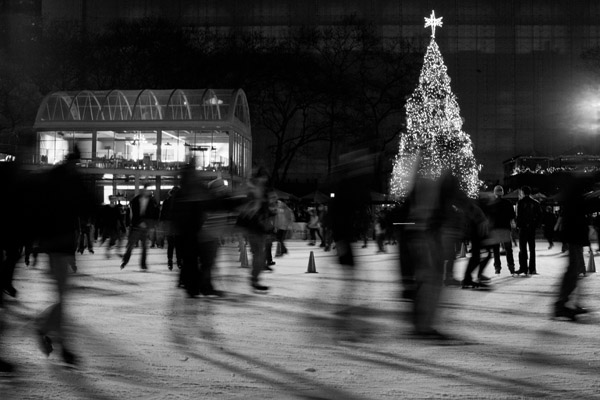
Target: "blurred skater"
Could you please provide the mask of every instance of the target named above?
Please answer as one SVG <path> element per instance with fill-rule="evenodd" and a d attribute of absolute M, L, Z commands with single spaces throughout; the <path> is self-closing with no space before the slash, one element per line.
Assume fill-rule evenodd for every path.
<path fill-rule="evenodd" d="M 272 216 L 271 210 L 275 208 L 269 202 L 277 197 L 269 195 L 273 190 L 271 186 L 269 174 L 264 167 L 260 167 L 253 174 L 248 183 L 248 190 L 246 202 L 240 209 L 240 214 L 238 220 L 238 226 L 244 229 L 252 254 L 252 264 L 250 282 L 252 288 L 258 291 L 265 292 L 270 288 L 261 284 L 259 278 L 261 273 L 264 269 L 266 261 L 266 256 L 265 252 L 267 240 L 267 235 L 270 234 L 272 227 L 270 220 Z"/>
<path fill-rule="evenodd" d="M 292 211 L 283 201 L 277 199 L 277 213 L 275 217 L 275 230 L 276 240 L 280 249 L 280 257 L 288 253 L 288 249 L 285 245 L 285 241 L 287 237 L 288 231 L 291 229 L 292 225 L 295 221 L 294 213 Z M 278 256 L 276 253 L 276 257 Z"/>
<path fill-rule="evenodd" d="M 180 255 L 183 261 L 180 276 L 180 284 L 186 291 L 189 297 L 195 297 L 199 295 L 223 297 L 224 292 L 215 288 L 213 284 L 212 275 L 222 233 L 226 231 L 227 214 L 220 212 L 223 207 L 223 195 L 220 191 L 223 187 L 222 179 L 218 179 L 209 183 L 202 182 L 200 176 L 196 175 L 196 170 L 192 167 L 188 167 L 183 171 L 181 189 L 174 194 L 173 221 L 177 232 L 180 236 Z"/>
<path fill-rule="evenodd" d="M 20 251 L 25 241 L 25 226 L 31 231 L 31 226 L 22 224 L 28 222 L 35 210 L 29 210 L 25 205 L 26 199 L 21 199 L 17 201 L 8 194 L 17 193 L 24 196 L 27 187 L 23 184 L 25 177 L 18 162 L 0 162 L 0 182 L 6 195 L 0 196 L 0 235 L 0 373 L 12 373 L 16 368 L 13 364 L 4 358 L 5 350 L 8 345 L 4 341 L 7 336 L 5 330 L 8 324 L 7 319 L 8 315 L 7 310 L 8 305 L 4 299 L 5 295 L 16 297 L 17 291 L 13 285 L 13 276 L 16 264 L 20 256 Z"/>
<path fill-rule="evenodd" d="M 583 247 L 590 246 L 588 222 L 586 215 L 589 211 L 583 196 L 585 192 L 585 181 L 581 178 L 573 176 L 564 180 L 562 196 L 563 201 L 562 212 L 562 232 L 568 244 L 568 264 L 562 279 L 557 300 L 554 306 L 554 317 L 565 318 L 576 321 L 577 315 L 583 314 L 588 311 L 579 303 L 579 299 L 572 299 L 572 295 L 577 287 L 578 277 L 581 272 L 585 272 L 585 264 L 583 256 Z"/>
<path fill-rule="evenodd" d="M 94 254 L 93 246 L 94 240 L 94 225 L 91 217 L 87 217 L 87 218 L 79 220 L 79 231 L 78 246 L 77 250 L 81 255 L 87 247 L 89 253 Z"/>
<path fill-rule="evenodd" d="M 65 321 L 65 307 L 68 287 L 67 282 L 69 267 L 73 267 L 75 262 L 76 241 L 75 241 L 79 219 L 87 219 L 93 212 L 93 200 L 84 183 L 82 176 L 77 169 L 76 163 L 79 162 L 79 153 L 77 149 L 69 154 L 65 162 L 55 167 L 48 173 L 44 193 L 44 212 L 40 222 L 40 239 L 43 250 L 48 254 L 50 265 L 50 272 L 56 286 L 58 297 L 57 302 L 44 311 L 37 319 L 37 336 L 42 352 L 48 356 L 53 350 L 53 343 L 58 341 L 62 346 L 62 359 L 69 364 L 77 364 L 77 358 L 68 345 L 68 336 Z"/>
<path fill-rule="evenodd" d="M 176 265 L 181 269 L 183 257 L 180 251 L 180 246 L 181 236 L 178 232 L 174 223 L 173 218 L 174 199 L 180 189 L 180 186 L 175 186 L 168 192 L 168 196 L 163 203 L 160 212 L 159 222 L 166 236 L 167 244 L 167 265 L 169 270 L 173 270 L 173 257 L 175 254 L 176 260 Z"/>
<path fill-rule="evenodd" d="M 490 235 L 494 240 L 493 249 L 495 273 L 500 275 L 501 269 L 501 263 L 500 250 L 501 246 L 504 248 L 507 265 L 509 271 L 512 276 L 515 272 L 515 264 L 513 254 L 511 232 L 513 226 L 515 226 L 515 213 L 514 208 L 510 202 L 502 197 L 504 194 L 504 189 L 498 184 L 494 189 L 494 195 L 495 197 L 487 207 L 488 215 L 490 223 Z"/>
<path fill-rule="evenodd" d="M 386 251 L 385 247 L 386 229 L 385 213 L 381 212 L 376 215 L 374 223 L 374 230 L 377 246 L 378 248 L 377 253 L 385 253 Z"/>
<path fill-rule="evenodd" d="M 21 182 L 24 178 L 19 165 L 15 162 L 4 162 L 0 164 L 0 181 L 4 190 L 6 195 L 1 196 L 0 210 L 1 214 L 0 221 L 0 267 L 0 290 L 11 297 L 16 297 L 17 291 L 13 285 L 13 277 L 16 265 L 21 255 L 21 249 L 25 243 L 25 231 L 26 227 L 21 220 L 27 218 L 27 214 L 35 210 L 23 209 L 23 200 L 11 198 L 8 194 L 17 193 L 23 193 L 21 186 Z"/>
<path fill-rule="evenodd" d="M 146 258 L 147 257 L 148 237 L 151 228 L 154 224 L 159 212 L 158 206 L 148 187 L 145 183 L 139 194 L 132 199 L 130 203 L 131 211 L 131 223 L 126 251 L 123 257 L 120 269 L 124 269 L 129 261 L 133 248 L 140 241 L 141 250 L 140 267 L 143 271 L 147 269 Z"/>
<path fill-rule="evenodd" d="M 475 287 L 485 288 L 488 287 L 487 283 L 491 279 L 483 274 L 486 267 L 493 254 L 493 245 L 497 243 L 490 238 L 489 222 L 488 218 L 480 205 L 472 199 L 468 204 L 465 210 L 469 237 L 472 245 L 471 250 L 471 256 L 466 267 L 462 284 L 462 288 Z M 473 280 L 473 273 L 477 270 L 477 280 Z M 486 255 L 482 258 L 482 252 Z"/>
<path fill-rule="evenodd" d="M 309 231 L 310 239 L 309 245 L 314 246 L 316 243 L 317 235 L 321 241 L 322 247 L 324 247 L 324 241 L 320 231 L 320 225 L 319 216 L 315 208 L 312 207 L 308 209 L 309 218 L 307 223 L 307 227 Z"/>
<path fill-rule="evenodd" d="M 446 230 L 452 220 L 452 208 L 457 205 L 462 206 L 462 200 L 456 179 L 447 171 L 439 179 L 415 178 L 412 189 L 405 204 L 403 213 L 405 218 L 401 236 L 401 263 L 403 274 L 414 275 L 414 285 L 408 288 L 414 296 L 412 319 L 415 334 L 421 337 L 429 339 L 446 339 L 447 335 L 440 333 L 436 327 L 436 320 L 438 304 L 443 289 L 444 269 L 444 252 L 439 250 L 439 244 L 447 240 L 452 240 L 452 234 Z"/>
<path fill-rule="evenodd" d="M 548 243 L 548 249 L 552 249 L 554 245 L 554 230 L 556 223 L 557 218 L 551 206 L 547 206 L 544 211 L 543 214 L 542 224 L 544 236 Z"/>
<path fill-rule="evenodd" d="M 338 303 L 344 308 L 336 313 L 341 317 L 337 326 L 340 335 L 348 334 L 353 335 L 356 330 L 356 322 L 352 312 L 353 299 L 356 294 L 355 269 L 355 260 L 351 244 L 356 240 L 356 228 L 355 221 L 365 214 L 370 201 L 369 188 L 375 169 L 376 156 L 372 154 L 360 151 L 345 154 L 340 157 L 339 164 L 335 167 L 333 176 L 335 180 L 335 196 L 331 201 L 329 211 L 331 218 L 331 228 L 339 263 L 344 275 L 344 284 L 338 297 Z"/>
<path fill-rule="evenodd" d="M 537 275 L 536 261 L 535 240 L 536 231 L 541 222 L 542 216 L 542 210 L 540 204 L 536 200 L 531 197 L 531 189 L 528 185 L 521 188 L 522 197 L 517 203 L 516 224 L 519 231 L 519 269 L 515 274 Z"/>
<path fill-rule="evenodd" d="M 273 267 L 276 263 L 273 259 L 273 242 L 275 238 L 276 228 L 275 226 L 277 213 L 277 197 L 275 191 L 269 191 L 268 197 L 269 217 L 267 221 L 267 227 L 265 249 L 265 264 L 264 269 L 267 271 L 273 272 Z"/>
<path fill-rule="evenodd" d="M 101 242 L 103 243 L 108 240 L 106 247 L 106 258 L 110 258 L 112 249 L 114 248 L 118 251 L 121 240 L 121 236 L 125 229 L 124 223 L 118 203 L 117 197 L 112 194 L 109 198 L 110 203 L 102 207 L 100 211 L 100 219 L 102 227 L 102 237 Z"/>

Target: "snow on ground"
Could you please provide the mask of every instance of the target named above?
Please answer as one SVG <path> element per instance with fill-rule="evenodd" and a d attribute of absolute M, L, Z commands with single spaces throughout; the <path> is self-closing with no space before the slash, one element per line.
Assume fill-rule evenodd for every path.
<path fill-rule="evenodd" d="M 214 285 L 228 293 L 224 299 L 187 299 L 177 285 L 177 271 L 167 270 L 165 249 L 150 249 L 149 272 L 140 272 L 136 252 L 127 267 L 120 271 L 118 258 L 107 259 L 102 248 L 94 254 L 78 255 L 78 273 L 70 275 L 72 287 L 68 303 L 73 348 L 82 360 L 81 369 L 67 369 L 59 361 L 60 346 L 48 359 L 39 351 L 33 331 L 33 318 L 50 304 L 53 294 L 44 254 L 34 268 L 18 264 L 15 281 L 19 298 L 8 301 L 3 355 L 17 365 L 19 371 L 15 378 L 0 377 L 0 399 L 428 399 L 455 399 L 600 398 L 600 345 L 597 312 L 576 323 L 550 320 L 550 312 L 567 259 L 558 246 L 548 250 L 545 242 L 537 242 L 539 276 L 511 278 L 504 267 L 501 275 L 493 277 L 494 291 L 446 288 L 440 314 L 440 329 L 458 339 L 447 343 L 420 340 L 411 335 L 410 315 L 411 303 L 401 300 L 396 246 L 390 246 L 388 254 L 376 254 L 372 241 L 367 249 L 354 245 L 360 262 L 353 274 L 336 263 L 335 251 L 327 253 L 300 240 L 290 242 L 290 254 L 276 259 L 275 272 L 263 274 L 263 282 L 273 288 L 268 294 L 253 294 L 248 283 L 249 269 L 240 268 L 238 246 L 229 243 L 221 249 Z M 578 289 L 582 304 L 600 311 L 599 281 L 595 274 L 589 274 Z M 314 251 L 316 274 L 307 273 L 310 251 Z M 465 258 L 458 260 L 456 271 L 458 279 L 466 264 Z"/>

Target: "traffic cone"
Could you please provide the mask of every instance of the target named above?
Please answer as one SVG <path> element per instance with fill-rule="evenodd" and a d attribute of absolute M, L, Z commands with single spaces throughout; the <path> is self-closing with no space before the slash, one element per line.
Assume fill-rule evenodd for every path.
<path fill-rule="evenodd" d="M 277 242 L 276 251 L 275 256 L 278 257 L 282 256 L 282 253 L 281 242 Z"/>
<path fill-rule="evenodd" d="M 240 258 L 241 264 L 240 268 L 247 268 L 249 267 L 247 251 L 246 252 L 246 247 L 244 244 L 242 251 L 241 249 Z"/>
<path fill-rule="evenodd" d="M 466 257 L 466 247 L 464 243 L 464 241 L 461 245 L 461 247 L 460 256 L 458 257 L 462 258 Z"/>
<path fill-rule="evenodd" d="M 306 273 L 317 273 L 315 263 L 314 257 L 314 253 L 312 250 L 310 253 L 309 259 L 308 268 Z"/>
<path fill-rule="evenodd" d="M 594 254 L 591 250 L 589 253 L 589 259 L 586 273 L 595 273 L 596 271 L 594 258 Z"/>

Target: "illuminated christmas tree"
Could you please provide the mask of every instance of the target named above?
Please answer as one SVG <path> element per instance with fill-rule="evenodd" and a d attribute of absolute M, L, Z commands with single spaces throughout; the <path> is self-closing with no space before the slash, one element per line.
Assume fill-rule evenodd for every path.
<path fill-rule="evenodd" d="M 419 79 L 419 84 L 406 104 L 407 120 L 407 132 L 400 137 L 399 151 L 394 162 L 390 193 L 395 199 L 407 196 L 415 177 L 437 179 L 446 168 L 458 179 L 461 190 L 471 197 L 477 197 L 480 182 L 478 176 L 481 167 L 477 164 L 473 154 L 472 142 L 468 134 L 462 131 L 462 120 L 457 100 L 451 89 L 446 67 L 435 39 L 435 28 L 442 26 L 441 17 L 436 19 L 433 10 L 430 18 L 425 18 L 425 27 L 432 27 L 431 40 L 424 58 L 424 64 Z"/>

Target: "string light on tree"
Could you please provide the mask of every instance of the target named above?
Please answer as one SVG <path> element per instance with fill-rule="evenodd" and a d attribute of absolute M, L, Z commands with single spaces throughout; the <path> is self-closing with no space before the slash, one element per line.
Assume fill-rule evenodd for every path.
<path fill-rule="evenodd" d="M 436 18 L 433 10 L 431 16 L 425 19 L 425 28 L 430 27 L 432 31 L 431 39 L 424 58 L 424 63 L 419 79 L 419 84 L 406 104 L 407 122 L 407 129 L 400 139 L 399 150 L 394 163 L 390 193 L 395 199 L 407 196 L 415 177 L 437 179 L 444 170 L 449 170 L 458 179 L 461 190 L 471 197 L 477 197 L 480 184 L 478 176 L 481 166 L 477 164 L 474 157 L 471 139 L 462 129 L 463 122 L 457 100 L 450 87 L 450 79 L 440 51 L 435 39 L 435 29 L 442 26 L 442 17 Z"/>

